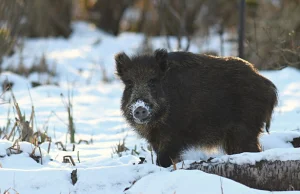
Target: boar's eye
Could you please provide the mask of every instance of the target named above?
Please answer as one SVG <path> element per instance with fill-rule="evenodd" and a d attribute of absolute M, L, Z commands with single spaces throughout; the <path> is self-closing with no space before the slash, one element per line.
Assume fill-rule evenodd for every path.
<path fill-rule="evenodd" d="M 131 88 L 133 86 L 133 82 L 131 80 L 128 80 L 124 81 L 124 82 L 126 86 L 127 87 Z"/>
<path fill-rule="evenodd" d="M 148 83 L 149 87 L 153 87 L 151 88 L 155 87 L 155 86 L 158 81 L 157 79 L 150 79 Z"/>

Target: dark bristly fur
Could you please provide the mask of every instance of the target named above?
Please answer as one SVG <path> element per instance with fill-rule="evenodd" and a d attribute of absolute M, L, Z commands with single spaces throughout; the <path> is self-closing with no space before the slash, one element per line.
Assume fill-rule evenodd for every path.
<path fill-rule="evenodd" d="M 260 152 L 258 137 L 264 127 L 269 130 L 272 112 L 277 103 L 277 90 L 274 84 L 263 76 L 247 61 L 233 57 L 216 57 L 205 55 L 199 55 L 187 52 L 168 52 L 163 49 L 157 49 L 153 55 L 142 55 L 129 58 L 124 52 L 115 56 L 117 73 L 125 85 L 124 91 L 121 103 L 121 109 L 126 119 L 141 137 L 145 138 L 152 146 L 157 154 L 157 164 L 166 167 L 171 165 L 171 158 L 174 162 L 179 159 L 181 151 L 193 146 L 200 146 L 205 148 L 222 147 L 227 154 L 232 154 L 244 152 Z M 138 100 L 142 100 L 149 104 L 152 111 L 148 122 L 143 124 L 135 123 L 129 107 Z"/>

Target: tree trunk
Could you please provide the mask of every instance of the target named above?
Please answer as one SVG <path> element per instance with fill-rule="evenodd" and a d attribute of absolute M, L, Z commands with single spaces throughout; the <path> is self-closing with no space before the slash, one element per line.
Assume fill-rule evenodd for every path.
<path fill-rule="evenodd" d="M 132 0 L 121 1 L 117 0 L 108 0 L 110 1 L 104 0 L 97 0 L 97 1 L 94 6 L 93 11 L 97 11 L 100 15 L 99 14 L 100 18 L 96 23 L 98 27 L 107 32 L 116 36 L 117 35 L 119 34 L 120 21 L 121 21 L 124 11 L 125 13 L 126 8 L 132 5 Z"/>
<path fill-rule="evenodd" d="M 32 37 L 38 37 L 59 36 L 68 37 L 72 31 L 70 25 L 72 17 L 72 0 L 46 0 L 42 1 L 38 0 L 27 0 L 25 6 L 26 13 L 25 14 L 27 18 L 27 22 L 23 33 L 27 36 Z"/>
<path fill-rule="evenodd" d="M 22 35 L 30 37 L 38 37 L 61 36 L 68 37 L 72 31 L 70 25 L 72 17 L 72 0 L 25 0 L 21 1 L 11 0 L 0 0 L 0 20 L 6 21 L 7 25 L 7 29 L 12 36 L 20 36 Z"/>
<path fill-rule="evenodd" d="M 300 160 L 278 161 L 280 160 L 272 161 L 263 160 L 257 162 L 253 165 L 249 164 L 237 164 L 229 162 L 223 163 L 217 163 L 205 162 L 195 163 L 191 164 L 188 170 L 201 170 L 208 173 L 214 174 L 231 179 L 235 181 L 243 184 L 252 188 L 263 190 L 278 191 L 296 190 L 300 190 Z"/>

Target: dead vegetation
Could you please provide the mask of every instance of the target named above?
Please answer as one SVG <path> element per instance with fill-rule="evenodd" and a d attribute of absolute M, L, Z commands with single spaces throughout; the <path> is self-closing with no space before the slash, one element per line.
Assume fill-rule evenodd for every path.
<path fill-rule="evenodd" d="M 40 58 L 38 57 L 34 60 L 32 65 L 28 66 L 27 67 L 24 63 L 23 49 L 21 45 L 19 48 L 19 60 L 17 65 L 13 64 L 2 70 L 5 71 L 9 71 L 16 74 L 26 77 L 28 77 L 32 74 L 36 72 L 38 76 L 40 81 L 35 81 L 31 83 L 32 87 L 35 87 L 41 85 L 47 85 L 51 84 L 58 85 L 54 80 L 53 82 L 54 77 L 57 75 L 56 68 L 55 64 L 50 65 L 44 53 Z M 40 79 L 44 76 L 49 78 L 45 79 Z"/>
<path fill-rule="evenodd" d="M 161 0 L 157 1 L 156 8 L 160 18 L 160 25 L 161 35 L 166 35 L 167 45 L 168 49 L 173 50 L 179 50 L 188 51 L 191 43 L 191 38 L 195 31 L 195 22 L 197 18 L 198 13 L 201 9 L 201 8 L 205 1 L 191 1 L 187 0 L 185 1 L 175 0 L 171 1 L 167 0 Z M 169 35 L 175 35 L 177 42 L 176 49 L 171 47 Z M 186 43 L 184 46 L 182 39 L 186 39 Z"/>
<path fill-rule="evenodd" d="M 14 110 L 16 115 L 15 117 L 15 121 L 12 128 L 9 133 L 9 127 L 11 124 L 11 120 L 9 119 L 10 109 L 8 109 L 7 122 L 6 126 L 1 129 L 0 132 L 0 137 L 2 136 L 8 140 L 14 141 L 16 135 L 19 134 L 18 140 L 25 141 L 33 143 L 35 142 L 34 137 L 33 129 L 34 125 L 33 118 L 34 120 L 34 106 L 32 106 L 32 110 L 30 115 L 29 120 L 27 120 L 25 114 L 21 114 L 21 110 L 12 90 L 10 88 L 11 97 L 12 101 L 13 109 Z"/>
<path fill-rule="evenodd" d="M 34 146 L 31 153 L 29 153 L 29 157 L 30 157 L 38 163 L 43 164 L 43 160 L 42 157 L 43 157 L 41 149 L 39 146 L 40 145 L 32 145 Z M 13 154 L 19 154 L 23 152 L 21 149 L 20 144 L 20 143 L 19 139 L 18 139 L 14 141 L 13 145 L 6 150 L 8 156 L 12 155 Z M 38 152 L 36 151 L 37 149 L 38 151 Z"/>
<path fill-rule="evenodd" d="M 68 37 L 71 32 L 70 24 L 72 16 L 72 0 L 46 0 L 42 1 L 36 0 L 10 1 L 12 0 L 2 0 L 0 3 L 0 20 L 6 21 L 7 29 L 13 30 L 13 34 L 23 35 L 30 37 L 38 37 L 61 36 Z"/>
<path fill-rule="evenodd" d="M 34 143 L 33 136 L 33 128 L 34 110 L 34 106 L 32 106 L 32 111 L 28 122 L 28 119 L 27 121 L 25 115 L 22 115 L 19 105 L 12 91 L 10 89 L 13 102 L 14 107 L 16 111 L 17 115 L 16 119 L 15 124 L 11 132 L 12 134 L 17 126 L 18 130 L 19 129 L 20 138 L 17 139 L 21 139 L 23 141 Z M 10 137 L 9 135 L 8 140 Z"/>
<path fill-rule="evenodd" d="M 120 140 L 118 144 L 112 148 L 112 158 L 114 154 L 116 154 L 120 157 L 121 157 L 123 152 L 125 152 L 129 150 L 125 145 L 125 142 L 126 138 L 127 137 L 123 138 L 122 143 Z"/>
<path fill-rule="evenodd" d="M 12 54 L 13 50 L 13 48 L 15 45 L 17 41 L 17 33 L 16 33 L 19 29 L 19 25 L 18 25 L 21 21 L 21 15 L 19 14 L 14 14 L 21 10 L 19 10 L 19 5 L 20 4 L 15 1 L 3 0 L 4 1 L 0 1 L 0 21 L 7 21 L 9 20 L 14 22 L 10 23 L 7 22 L 6 25 L 0 25 L 0 73 L 1 71 L 1 65 L 3 56 Z"/>
<path fill-rule="evenodd" d="M 8 155 L 14 154 L 18 154 L 22 153 L 22 151 L 19 144 L 20 141 L 25 141 L 31 143 L 34 147 L 32 151 L 29 155 L 29 156 L 37 162 L 41 164 L 43 164 L 42 157 L 42 152 L 40 147 L 39 146 L 42 140 L 44 142 L 49 137 L 44 134 L 43 135 L 40 131 L 34 132 L 36 133 L 33 132 L 34 124 L 34 106 L 32 106 L 32 110 L 30 115 L 29 120 L 27 120 L 25 114 L 22 114 L 19 105 L 13 92 L 11 88 L 10 90 L 13 107 L 16 113 L 15 121 L 13 126 L 9 133 L 7 132 L 9 131 L 10 119 L 8 119 L 8 122 L 4 130 L 0 130 L 0 137 L 3 136 L 2 139 L 6 139 L 15 143 L 9 148 L 7 150 Z M 37 149 L 39 152 L 36 152 Z M 39 153 L 39 155 L 35 154 Z"/>
<path fill-rule="evenodd" d="M 130 149 L 126 146 L 126 137 L 124 137 L 121 142 L 120 140 L 116 145 L 112 147 L 112 151 L 111 156 L 113 159 L 115 154 L 117 157 L 121 157 L 125 154 L 130 154 L 134 156 L 138 156 L 140 160 L 137 164 L 140 164 L 147 163 L 147 162 L 146 158 L 142 155 L 141 156 L 141 151 L 145 152 L 150 151 L 151 155 L 151 160 L 152 164 L 154 164 L 153 153 L 151 146 L 148 145 L 147 148 L 149 150 L 146 150 L 142 145 L 139 152 L 137 145 L 134 146 L 134 148 Z M 135 165 L 135 163 L 132 164 Z"/>
<path fill-rule="evenodd" d="M 19 192 L 17 192 L 14 188 L 10 188 L 6 190 L 4 190 L 3 194 L 15 194 L 19 194 Z M 1 194 L 1 188 L 0 190 L 0 194 Z M 13 192 L 14 193 L 12 193 L 12 192 Z"/>
<path fill-rule="evenodd" d="M 19 154 L 23 152 L 20 148 L 19 142 L 22 141 L 26 141 L 33 144 L 34 146 L 33 150 L 32 151 L 29 156 L 33 159 L 38 163 L 43 164 L 41 147 L 40 149 L 39 144 L 40 146 L 38 139 L 38 133 L 33 133 L 33 118 L 34 112 L 33 110 L 30 118 L 30 122 L 26 120 L 25 116 L 22 115 L 18 104 L 12 92 L 12 97 L 14 102 L 15 110 L 16 108 L 18 119 L 16 116 L 16 121 L 8 136 L 6 135 L 2 138 L 6 138 L 8 140 L 14 141 L 14 144 L 9 148 L 7 150 L 9 155 L 14 154 Z M 15 140 L 14 140 L 16 135 L 16 128 L 18 128 L 19 133 L 19 137 Z M 38 156 L 36 150 L 38 150 L 40 154 Z"/>
<path fill-rule="evenodd" d="M 12 36 L 11 35 L 9 30 L 2 28 L 0 28 L 0 74 L 1 72 L 1 65 L 3 56 L 11 54 L 13 50 L 13 48 L 16 42 L 16 38 Z"/>
<path fill-rule="evenodd" d="M 69 91 L 71 90 L 69 88 L 67 98 L 66 100 L 64 96 L 61 92 L 61 98 L 64 105 L 66 109 L 68 116 L 68 132 L 70 136 L 70 143 L 75 143 L 75 127 L 73 117 L 73 91 Z"/>
<path fill-rule="evenodd" d="M 43 157 L 41 149 L 39 146 L 40 145 L 36 145 L 32 151 L 32 154 L 31 152 L 30 157 L 36 161 L 36 162 L 41 164 L 42 166 L 43 164 L 43 159 L 42 159 Z M 41 155 L 37 155 L 36 153 L 36 149 L 38 149 L 40 154 Z"/>
<path fill-rule="evenodd" d="M 63 163 L 69 163 L 73 165 L 73 166 L 77 166 L 76 165 L 72 157 L 73 156 L 68 155 L 64 155 L 66 156 L 63 156 Z"/>
<path fill-rule="evenodd" d="M 255 64 L 258 69 L 281 69 L 287 66 L 295 67 L 299 69 L 300 67 L 300 22 L 299 18 L 300 4 L 297 0 L 295 1 L 278 1 L 279 5 L 274 4 L 270 1 L 266 1 L 250 9 L 252 13 L 251 17 L 248 17 L 246 28 L 246 41 L 247 45 L 246 50 L 246 59 Z"/>
<path fill-rule="evenodd" d="M 1 71 L 1 63 L 3 56 L 10 55 L 14 52 L 14 48 L 17 42 L 24 36 L 29 37 L 38 37 L 61 36 L 67 37 L 71 34 L 71 29 L 70 25 L 72 17 L 72 0 L 46 0 L 42 1 L 38 0 L 24 0 L 20 1 L 12 0 L 1 0 L 0 3 L 0 73 Z"/>

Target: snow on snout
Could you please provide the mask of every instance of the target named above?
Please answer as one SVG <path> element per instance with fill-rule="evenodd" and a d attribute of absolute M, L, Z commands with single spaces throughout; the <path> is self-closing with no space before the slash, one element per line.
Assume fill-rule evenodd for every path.
<path fill-rule="evenodd" d="M 148 105 L 143 101 L 141 100 L 136 101 L 134 104 L 132 104 L 130 108 L 131 110 L 131 114 L 134 115 L 134 111 L 139 107 L 143 107 L 144 108 L 149 112 L 150 112 L 150 109 Z"/>

